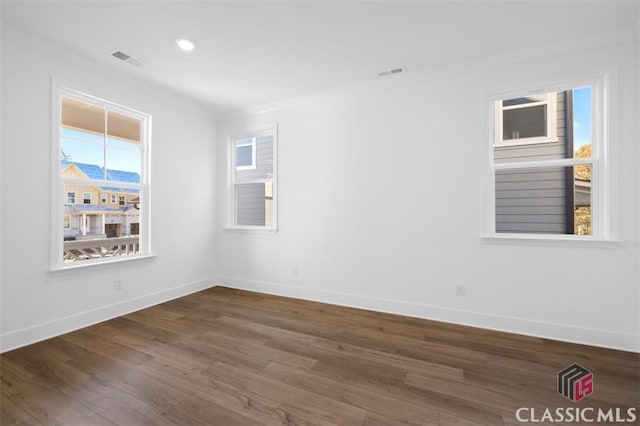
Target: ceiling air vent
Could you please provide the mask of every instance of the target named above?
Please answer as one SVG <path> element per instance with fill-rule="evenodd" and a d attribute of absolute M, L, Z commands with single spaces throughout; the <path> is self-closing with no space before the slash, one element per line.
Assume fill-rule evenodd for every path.
<path fill-rule="evenodd" d="M 114 57 L 131 65 L 136 67 L 141 66 L 147 64 L 142 60 L 131 56 L 131 55 L 127 54 L 122 51 L 118 49 L 112 51 L 110 51 L 109 54 Z"/>
<path fill-rule="evenodd" d="M 405 71 L 404 67 L 398 67 L 392 69 L 383 71 L 378 73 L 379 78 L 380 77 L 385 77 L 400 74 L 405 72 Z"/>

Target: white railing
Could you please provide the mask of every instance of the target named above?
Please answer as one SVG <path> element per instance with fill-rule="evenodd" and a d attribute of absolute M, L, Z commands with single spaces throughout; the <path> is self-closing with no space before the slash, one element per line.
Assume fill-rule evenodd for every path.
<path fill-rule="evenodd" d="M 104 238 L 85 240 L 64 241 L 64 262 L 72 262 L 82 260 L 108 257 L 124 255 L 135 254 L 139 252 L 139 236 L 132 236 L 113 238 Z"/>

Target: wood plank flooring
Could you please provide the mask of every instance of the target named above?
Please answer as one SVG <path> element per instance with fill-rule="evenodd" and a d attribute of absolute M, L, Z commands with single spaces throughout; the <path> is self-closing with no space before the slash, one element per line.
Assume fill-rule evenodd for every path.
<path fill-rule="evenodd" d="M 516 425 L 515 410 L 520 407 L 548 408 L 565 407 L 637 407 L 640 403 L 640 355 L 636 354 L 541 339 L 218 287 L 188 296 L 4 354 L 0 356 L 1 400 L 0 424 L 5 425 L 230 425 Z M 556 373 L 576 361 L 594 373 L 595 393 L 579 403 L 573 403 L 556 392 Z"/>

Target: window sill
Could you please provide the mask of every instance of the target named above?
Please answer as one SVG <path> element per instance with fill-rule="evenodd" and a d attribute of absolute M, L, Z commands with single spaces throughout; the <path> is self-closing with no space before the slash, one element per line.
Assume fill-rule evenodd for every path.
<path fill-rule="evenodd" d="M 483 243 L 494 244 L 529 245 L 563 246 L 574 247 L 590 247 L 613 248 L 618 248 L 622 246 L 623 242 L 619 240 L 596 238 L 588 236 L 566 235 L 530 234 L 515 234 L 505 233 L 503 234 L 488 234 L 481 237 Z"/>
<path fill-rule="evenodd" d="M 146 254 L 144 255 L 135 255 L 121 256 L 117 258 L 113 258 L 106 260 L 102 259 L 88 260 L 72 264 L 51 268 L 48 272 L 51 274 L 56 274 L 78 270 L 85 270 L 108 265 L 118 264 L 136 261 L 141 261 L 156 258 L 159 254 Z"/>
<path fill-rule="evenodd" d="M 277 234 L 278 230 L 277 228 L 254 227 L 252 226 L 245 226 L 241 227 L 226 227 L 222 229 L 226 233 L 241 233 L 262 234 Z"/>

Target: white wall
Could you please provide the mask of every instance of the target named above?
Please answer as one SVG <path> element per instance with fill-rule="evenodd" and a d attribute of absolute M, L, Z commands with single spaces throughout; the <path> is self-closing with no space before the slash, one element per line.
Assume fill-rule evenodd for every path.
<path fill-rule="evenodd" d="M 166 101 L 168 96 L 160 91 L 151 95 L 117 75 L 109 75 L 94 69 L 86 70 L 80 57 L 76 64 L 57 60 L 37 49 L 5 39 L 2 43 L 2 147 L 1 179 L 2 184 L 1 301 L 0 332 L 2 336 L 1 350 L 6 350 L 213 285 L 212 247 L 214 238 L 215 196 L 212 186 L 215 179 L 215 119 L 205 113 L 198 114 Z M 153 119 L 152 140 L 152 251 L 158 254 L 156 258 L 54 273 L 48 272 L 50 243 L 51 108 L 52 77 L 71 88 L 151 114 Z M 124 290 L 114 290 L 114 279 L 124 280 Z"/>
<path fill-rule="evenodd" d="M 220 229 L 217 246 L 219 283 L 243 288 L 565 340 L 639 351 L 638 260 L 638 161 L 637 42 L 618 43 L 612 34 L 611 45 L 594 51 L 591 42 L 568 44 L 562 51 L 544 52 L 544 47 L 456 67 L 430 76 L 399 78 L 340 93 L 301 100 L 219 123 L 218 176 Z M 499 89 L 532 85 L 599 73 L 604 69 L 617 69 L 617 86 L 613 92 L 611 156 L 613 221 L 619 243 L 599 244 L 560 242 L 507 242 L 482 239 L 483 181 L 488 142 L 483 133 L 483 94 Z M 278 235 L 225 232 L 227 138 L 233 134 L 277 124 L 279 131 L 279 230 Z M 455 297 L 455 283 L 466 283 L 467 296 Z"/>

